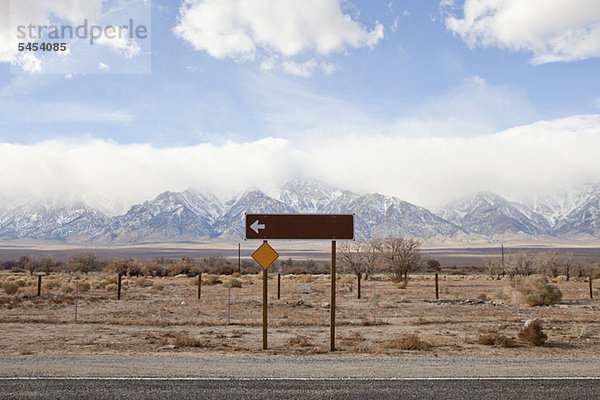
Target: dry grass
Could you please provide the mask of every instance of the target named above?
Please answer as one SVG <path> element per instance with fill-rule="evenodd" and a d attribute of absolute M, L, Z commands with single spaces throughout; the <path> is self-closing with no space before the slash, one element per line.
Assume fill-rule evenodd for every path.
<path fill-rule="evenodd" d="M 236 278 L 230 278 L 230 279 L 224 282 L 223 285 L 223 286 L 228 287 L 230 286 L 232 288 L 241 288 L 242 286 L 242 281 Z"/>
<path fill-rule="evenodd" d="M 18 292 L 19 288 L 19 285 L 15 282 L 6 282 L 2 284 L 2 286 L 4 290 L 7 295 L 14 295 Z"/>
<path fill-rule="evenodd" d="M 497 333 L 488 333 L 480 335 L 477 339 L 476 343 L 489 346 L 493 346 L 505 348 L 511 348 L 516 346 L 514 339 Z"/>
<path fill-rule="evenodd" d="M 218 275 L 207 274 L 203 274 L 202 277 L 202 284 L 205 285 L 209 285 L 207 286 L 222 284 L 223 282 Z"/>
<path fill-rule="evenodd" d="M 431 346 L 430 344 L 420 338 L 419 334 L 406 334 L 401 336 L 397 336 L 391 340 L 387 343 L 387 347 L 391 349 L 404 350 L 428 350 Z"/>
<path fill-rule="evenodd" d="M 187 276 L 140 278 L 124 277 L 125 296 L 118 302 L 116 297 L 116 277 L 94 272 L 80 277 L 79 314 L 77 325 L 73 325 L 73 293 L 63 294 L 63 287 L 75 287 L 75 277 L 61 272 L 43 278 L 43 282 L 51 284 L 54 290 L 43 289 L 41 298 L 36 296 L 36 287 L 28 275 L 0 271 L 0 282 L 27 282 L 12 296 L 0 289 L 0 354 L 15 354 L 25 347 L 37 353 L 155 353 L 169 350 L 161 347 L 172 344 L 188 352 L 221 352 L 238 351 L 254 354 L 261 351 L 262 274 L 243 275 L 237 278 L 243 285 L 231 293 L 231 325 L 227 325 L 227 288 L 220 284 L 202 286 L 202 299 L 197 299 L 196 279 Z M 440 288 L 447 288 L 452 295 L 436 302 L 432 276 L 414 276 L 406 289 L 401 290 L 385 276 L 377 277 L 377 325 L 373 324 L 372 280 L 365 281 L 362 300 L 340 283 L 337 300 L 338 348 L 341 354 L 393 355 L 397 351 L 417 351 L 429 348 L 439 355 L 463 356 L 467 354 L 495 356 L 499 353 L 517 356 L 577 357 L 600 351 L 600 324 L 597 317 L 600 310 L 600 303 L 587 299 L 587 282 L 573 280 L 558 284 L 564 295 L 563 303 L 554 307 L 532 307 L 521 303 L 520 318 L 541 318 L 552 327 L 552 346 L 520 346 L 514 351 L 502 336 L 516 339 L 515 308 L 511 300 L 481 303 L 464 300 L 477 299 L 478 295 L 502 290 L 507 281 L 490 279 L 486 276 L 447 276 L 440 274 Z M 269 348 L 280 354 L 313 354 L 326 351 L 329 341 L 329 310 L 322 305 L 329 301 L 329 275 L 283 275 L 281 282 L 281 299 L 277 299 L 276 275 L 272 274 L 269 286 Z M 214 279 L 227 282 L 233 276 L 213 275 Z M 152 289 L 138 282 L 139 278 L 153 282 Z M 244 331 L 245 335 L 236 335 L 233 331 Z M 86 292 L 83 280 L 91 286 Z M 310 286 L 310 290 L 298 289 L 302 286 Z"/>
<path fill-rule="evenodd" d="M 303 348 L 313 346 L 310 342 L 308 337 L 303 335 L 297 335 L 291 338 L 290 338 L 288 342 L 290 346 L 297 347 L 301 347 Z"/>
<path fill-rule="evenodd" d="M 153 283 L 151 279 L 145 278 L 139 278 L 134 281 L 134 286 L 139 287 L 149 287 L 153 286 Z"/>

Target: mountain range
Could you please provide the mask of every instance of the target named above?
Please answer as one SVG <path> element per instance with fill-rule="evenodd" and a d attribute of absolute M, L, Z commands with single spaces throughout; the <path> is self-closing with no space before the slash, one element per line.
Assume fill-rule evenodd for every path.
<path fill-rule="evenodd" d="M 297 178 L 283 184 L 275 194 L 269 195 L 258 189 L 249 189 L 231 198 L 223 200 L 206 190 L 191 189 L 181 192 L 163 192 L 154 199 L 133 206 L 123 215 L 111 216 L 78 200 L 37 202 L 15 206 L 0 204 L 0 240 L 28 239 L 77 243 L 120 244 L 177 242 L 214 239 L 239 241 L 243 236 L 243 213 L 354 213 L 356 238 L 365 238 L 398 235 L 418 238 L 430 243 L 493 242 L 514 238 L 539 241 L 566 240 L 586 238 L 600 240 L 600 184 L 589 184 L 544 195 L 537 195 L 514 202 L 491 192 L 476 193 L 446 204 L 434 212 L 394 197 L 374 193 L 358 194 L 306 178 Z"/>

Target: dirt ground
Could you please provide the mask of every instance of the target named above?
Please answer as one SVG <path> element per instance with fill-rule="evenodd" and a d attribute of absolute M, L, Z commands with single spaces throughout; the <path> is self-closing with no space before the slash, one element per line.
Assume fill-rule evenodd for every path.
<path fill-rule="evenodd" d="M 269 351 L 262 351 L 262 275 L 243 275 L 237 278 L 242 288 L 231 287 L 229 324 L 227 306 L 229 276 L 204 276 L 201 299 L 197 298 L 197 278 L 182 276 L 163 278 L 123 277 L 122 300 L 117 300 L 116 276 L 103 274 L 81 275 L 78 279 L 77 322 L 75 322 L 75 276 L 59 273 L 43 278 L 42 297 L 37 297 L 37 277 L 0 271 L 0 282 L 14 282 L 20 286 L 16 294 L 10 295 L 0 290 L 0 354 L 149 354 L 162 353 L 303 355 L 329 353 L 329 295 L 330 280 L 328 275 L 282 275 L 281 280 L 281 298 L 277 300 L 277 274 L 269 275 L 268 328 Z M 519 356 L 588 357 L 600 354 L 600 302 L 589 299 L 588 281 L 572 279 L 568 282 L 561 278 L 554 281 L 563 293 L 563 299 L 559 304 L 548 307 L 531 307 L 521 303 L 518 317 L 512 293 L 506 280 L 494 280 L 482 275 L 439 276 L 440 300 L 435 300 L 434 279 L 431 275 L 412 275 L 406 289 L 380 274 L 362 283 L 362 299 L 357 299 L 356 279 L 348 274 L 337 277 L 336 354 L 363 356 L 381 355 L 470 356 Z M 541 318 L 548 339 L 544 346 L 536 347 L 522 343 L 517 336 L 526 319 Z M 493 334 L 513 339 L 513 346 L 479 344 L 480 337 Z M 418 335 L 407 339 L 408 334 Z"/>

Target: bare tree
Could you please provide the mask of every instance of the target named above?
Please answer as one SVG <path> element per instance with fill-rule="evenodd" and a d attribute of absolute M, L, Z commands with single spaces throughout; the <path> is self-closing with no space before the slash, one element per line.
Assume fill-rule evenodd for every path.
<path fill-rule="evenodd" d="M 502 269 L 502 261 L 497 258 L 491 258 L 491 257 L 485 259 L 485 265 L 491 279 L 494 279 L 494 274 L 496 277 L 496 279 L 500 279 L 500 276 L 504 274 L 504 272 Z"/>
<path fill-rule="evenodd" d="M 382 266 L 392 275 L 392 279 L 398 282 L 403 280 L 405 287 L 408 282 L 408 274 L 421 268 L 423 263 L 423 259 L 420 250 L 421 242 L 411 238 L 393 237 L 389 237 L 374 244 L 378 250 Z"/>
<path fill-rule="evenodd" d="M 48 275 L 57 267 L 57 263 L 56 262 L 52 257 L 48 256 L 41 259 L 40 264 L 40 269 Z"/>
<path fill-rule="evenodd" d="M 361 299 L 361 281 L 364 274 L 366 277 L 373 272 L 377 259 L 377 254 L 370 241 L 354 241 L 352 242 L 342 242 L 338 251 L 337 256 L 341 266 L 342 271 L 354 274 L 357 279 L 357 298 Z"/>
<path fill-rule="evenodd" d="M 101 264 L 97 257 L 92 253 L 81 253 L 72 255 L 67 258 L 67 269 L 71 272 L 80 272 L 87 273 L 96 270 L 100 268 Z"/>
<path fill-rule="evenodd" d="M 542 252 L 535 256 L 535 269 L 540 273 L 555 278 L 561 274 L 569 276 L 570 270 L 574 264 L 573 256 L 571 253 L 561 254 L 554 252 Z"/>
<path fill-rule="evenodd" d="M 515 275 L 527 276 L 532 275 L 535 271 L 535 265 L 533 256 L 526 252 L 519 252 L 512 254 L 508 255 L 505 259 L 505 273 L 509 275 L 512 279 Z"/>
<path fill-rule="evenodd" d="M 22 255 L 24 256 L 21 256 L 18 262 L 20 268 L 22 268 L 30 272 L 30 275 L 33 275 L 36 270 L 37 268 L 38 270 L 39 264 L 37 260 L 36 260 L 34 256 L 26 255 Z"/>

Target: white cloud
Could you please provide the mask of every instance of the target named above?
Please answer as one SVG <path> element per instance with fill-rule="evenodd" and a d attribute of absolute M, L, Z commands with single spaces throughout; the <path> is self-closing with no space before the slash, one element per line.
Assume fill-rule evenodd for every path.
<path fill-rule="evenodd" d="M 342 11 L 339 0 L 280 0 L 275 2 L 264 0 L 187 0 L 180 9 L 179 21 L 173 32 L 191 44 L 196 50 L 205 51 L 213 57 L 221 59 L 229 58 L 239 61 L 258 61 L 262 68 L 280 59 L 282 60 L 276 64 L 291 73 L 306 75 L 306 65 L 302 73 L 298 73 L 299 63 L 311 63 L 314 56 L 325 57 L 349 48 L 374 47 L 383 37 L 383 26 L 377 23 L 374 29 L 370 31 Z M 307 54 L 311 55 L 308 60 L 298 60 Z M 290 63 L 296 63 L 294 67 L 290 68 Z"/>
<path fill-rule="evenodd" d="M 432 208 L 463 194 L 487 188 L 512 198 L 557 185 L 565 186 L 588 181 L 598 181 L 600 174 L 597 151 L 600 146 L 600 115 L 583 115 L 557 120 L 543 121 L 476 138 L 374 135 L 370 132 L 355 133 L 344 137 L 335 136 L 307 139 L 303 142 L 277 138 L 269 138 L 247 143 L 228 142 L 219 146 L 208 144 L 185 147 L 157 148 L 147 144 L 123 145 L 108 141 L 93 140 L 78 142 L 55 140 L 30 145 L 0 144 L 0 170 L 9 170 L 13 173 L 0 175 L 0 197 L 22 196 L 29 199 L 45 197 L 49 194 L 80 195 L 101 205 L 107 194 L 118 197 L 126 204 L 144 201 L 165 190 L 183 190 L 189 187 L 203 186 L 222 194 L 230 194 L 254 185 L 269 191 L 286 179 L 298 174 L 314 177 L 339 186 L 360 192 L 375 191 L 398 196 L 403 199 Z"/>
<path fill-rule="evenodd" d="M 105 71 L 106 71 L 110 70 L 110 66 L 105 63 L 100 61 L 99 63 L 98 61 L 98 69 Z"/>
<path fill-rule="evenodd" d="M 565 62 L 600 57 L 600 6 L 597 0 L 465 0 L 462 18 L 452 14 L 446 18 L 446 25 L 448 29 L 461 37 L 469 46 L 496 47 L 504 48 L 514 51 L 525 51 L 533 54 L 532 64 L 540 64 L 554 62 Z M 439 5 L 452 10 L 453 3 L 446 0 Z"/>

